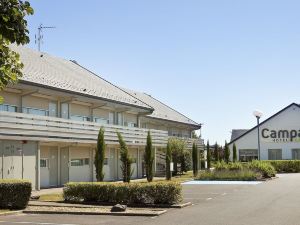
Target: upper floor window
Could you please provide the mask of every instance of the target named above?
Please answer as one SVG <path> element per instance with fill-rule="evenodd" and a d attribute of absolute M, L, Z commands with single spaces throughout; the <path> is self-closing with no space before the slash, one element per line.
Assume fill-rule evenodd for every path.
<path fill-rule="evenodd" d="M 5 104 L 0 104 L 0 111 L 15 112 L 17 112 L 17 106 L 13 105 Z"/>
<path fill-rule="evenodd" d="M 82 121 L 87 122 L 85 121 L 90 121 L 90 117 L 86 116 L 76 115 L 71 115 L 70 118 L 72 120 L 78 121 Z"/>
<path fill-rule="evenodd" d="M 40 109 L 28 107 L 23 107 L 22 110 L 23 113 L 31 114 L 36 115 L 45 116 L 49 116 L 49 111 L 44 109 Z"/>
<path fill-rule="evenodd" d="M 99 123 L 104 125 L 109 123 L 109 120 L 104 118 L 94 117 L 94 122 Z"/>

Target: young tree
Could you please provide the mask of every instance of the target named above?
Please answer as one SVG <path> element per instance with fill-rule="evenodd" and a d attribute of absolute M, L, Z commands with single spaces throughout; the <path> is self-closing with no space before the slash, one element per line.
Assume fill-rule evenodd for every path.
<path fill-rule="evenodd" d="M 146 173 L 147 180 L 148 182 L 152 182 L 153 180 L 153 167 L 154 157 L 154 153 L 152 145 L 152 140 L 150 131 L 148 131 L 147 142 L 145 149 L 144 160 L 145 161 Z"/>
<path fill-rule="evenodd" d="M 230 160 L 230 152 L 229 147 L 226 141 L 225 143 L 225 153 L 224 151 L 225 162 L 228 164 Z"/>
<path fill-rule="evenodd" d="M 214 158 L 216 162 L 220 160 L 219 147 L 216 141 L 214 148 Z"/>
<path fill-rule="evenodd" d="M 1 0 L 0 3 L 0 50 L 0 91 L 9 84 L 17 82 L 18 78 L 22 76 L 21 70 L 23 66 L 19 59 L 19 54 L 11 50 L 9 46 L 12 43 L 21 44 L 23 45 L 29 43 L 28 31 L 27 26 L 27 22 L 24 18 L 28 15 L 32 15 L 34 12 L 30 5 L 28 1 L 12 0 Z M 2 97 L 0 101 L 3 101 Z"/>
<path fill-rule="evenodd" d="M 130 158 L 128 148 L 124 140 L 123 139 L 122 135 L 118 132 L 117 133 L 118 137 L 120 146 L 120 160 L 122 164 L 121 167 L 123 178 L 123 182 L 125 182 L 129 183 L 131 179 L 131 176 L 133 172 L 131 169 L 132 159 Z"/>
<path fill-rule="evenodd" d="M 104 137 L 104 132 L 105 132 L 103 127 L 101 127 L 99 131 L 97 142 L 97 146 L 96 151 L 95 160 L 94 162 L 96 170 L 96 177 L 98 182 L 102 182 L 104 178 L 103 165 L 104 167 L 105 151 L 106 147 Z"/>
<path fill-rule="evenodd" d="M 171 174 L 171 168 L 172 154 L 171 145 L 169 140 L 167 144 L 166 155 L 166 180 L 171 180 L 172 175 Z"/>
<path fill-rule="evenodd" d="M 211 164 L 211 153 L 210 148 L 209 141 L 207 141 L 207 169 L 210 170 Z"/>
<path fill-rule="evenodd" d="M 182 158 L 186 151 L 186 145 L 185 141 L 177 138 L 169 138 L 169 143 L 171 151 L 173 164 L 174 164 L 174 174 L 177 175 L 178 171 L 178 163 L 182 162 Z M 185 162 L 184 163 L 185 165 Z"/>
<path fill-rule="evenodd" d="M 195 178 L 198 174 L 198 149 L 196 144 L 194 141 L 192 149 L 192 154 L 193 170 L 193 174 Z"/>
<path fill-rule="evenodd" d="M 237 162 L 237 150 L 235 142 L 233 145 L 233 162 Z"/>

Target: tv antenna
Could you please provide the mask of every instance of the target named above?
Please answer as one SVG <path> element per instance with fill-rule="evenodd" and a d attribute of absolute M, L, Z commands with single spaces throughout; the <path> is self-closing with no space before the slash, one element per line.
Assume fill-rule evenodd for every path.
<path fill-rule="evenodd" d="M 41 23 L 40 26 L 38 28 L 38 34 L 37 38 L 35 34 L 35 44 L 38 44 L 38 51 L 40 51 L 41 45 L 43 42 L 43 29 L 52 29 L 57 27 L 51 26 L 43 26 Z"/>

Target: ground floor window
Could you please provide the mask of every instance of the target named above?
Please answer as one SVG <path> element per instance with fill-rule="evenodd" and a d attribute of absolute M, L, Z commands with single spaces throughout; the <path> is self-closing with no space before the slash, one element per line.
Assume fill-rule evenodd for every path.
<path fill-rule="evenodd" d="M 258 158 L 258 150 L 256 149 L 240 149 L 239 152 L 239 161 L 244 162 L 248 162 L 253 160 L 257 160 Z"/>
<path fill-rule="evenodd" d="M 43 168 L 47 168 L 48 166 L 48 159 L 40 159 L 40 167 Z"/>
<path fill-rule="evenodd" d="M 292 149 L 292 159 L 296 160 L 300 160 L 300 149 Z"/>
<path fill-rule="evenodd" d="M 82 166 L 89 165 L 89 158 L 84 158 L 80 159 L 71 159 L 71 166 Z"/>
<path fill-rule="evenodd" d="M 268 159 L 271 160 L 282 160 L 282 149 L 269 149 L 268 152 Z"/>

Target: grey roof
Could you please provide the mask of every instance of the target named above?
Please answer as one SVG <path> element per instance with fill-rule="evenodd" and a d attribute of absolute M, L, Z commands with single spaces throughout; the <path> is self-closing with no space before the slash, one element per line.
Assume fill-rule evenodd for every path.
<path fill-rule="evenodd" d="M 244 134 L 249 130 L 247 129 L 233 129 L 232 132 L 231 137 L 231 141 L 235 140 L 236 139 Z"/>
<path fill-rule="evenodd" d="M 20 54 L 21 60 L 24 64 L 23 73 L 23 77 L 19 80 L 23 81 L 60 89 L 75 92 L 93 97 L 97 97 L 106 100 L 110 100 L 131 105 L 137 107 L 148 109 L 152 112 L 152 108 L 143 102 L 130 95 L 111 83 L 100 77 L 83 67 L 72 61 L 49 55 L 49 54 L 40 52 L 21 46 L 11 45 L 12 49 Z"/>
<path fill-rule="evenodd" d="M 151 115 L 147 115 L 147 117 L 158 119 L 160 119 L 177 122 L 195 126 L 200 127 L 201 125 L 190 119 L 184 115 L 175 110 L 148 94 L 135 91 L 123 88 L 123 90 L 127 92 L 136 97 L 150 106 L 154 109 L 153 113 Z"/>

